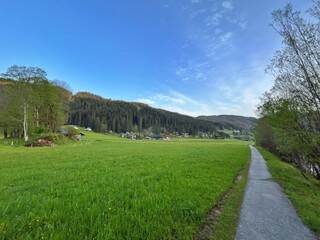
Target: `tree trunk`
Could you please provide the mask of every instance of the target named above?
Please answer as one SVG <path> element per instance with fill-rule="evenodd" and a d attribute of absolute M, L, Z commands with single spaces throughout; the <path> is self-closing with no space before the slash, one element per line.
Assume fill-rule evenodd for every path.
<path fill-rule="evenodd" d="M 36 111 L 36 127 L 39 127 L 39 109 L 37 106 Z"/>
<path fill-rule="evenodd" d="M 23 111 L 24 111 L 23 127 L 24 133 L 24 141 L 27 142 L 28 140 L 28 110 L 27 112 L 28 108 L 28 104 L 26 103 L 24 103 Z"/>

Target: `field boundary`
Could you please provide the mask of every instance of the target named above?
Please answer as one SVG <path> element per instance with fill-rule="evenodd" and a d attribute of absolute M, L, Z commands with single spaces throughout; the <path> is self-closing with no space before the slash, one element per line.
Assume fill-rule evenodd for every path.
<path fill-rule="evenodd" d="M 196 240 L 210 239 L 215 233 L 215 229 L 220 222 L 221 221 L 220 217 L 224 212 L 224 207 L 234 191 L 235 186 L 237 186 L 240 181 L 244 179 L 245 183 L 243 189 L 243 191 L 246 185 L 248 170 L 249 170 L 250 160 L 248 160 L 244 168 L 240 170 L 236 177 L 233 180 L 232 184 L 220 198 L 217 204 L 214 205 L 212 209 L 208 212 L 205 218 L 205 220 L 201 227 L 194 236 L 193 239 Z M 234 228 L 234 235 L 236 232 L 237 224 L 234 226 L 229 226 L 230 228 Z M 239 220 L 240 208 L 237 213 L 238 217 L 238 221 Z M 241 196 L 241 203 L 243 198 L 243 197 L 243 193 Z"/>

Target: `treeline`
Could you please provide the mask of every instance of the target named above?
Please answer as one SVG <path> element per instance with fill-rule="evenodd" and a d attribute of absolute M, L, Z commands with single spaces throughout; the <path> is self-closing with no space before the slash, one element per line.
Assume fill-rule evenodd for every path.
<path fill-rule="evenodd" d="M 308 12 L 313 22 L 307 21 L 301 17 L 300 13 L 293 10 L 291 5 L 287 5 L 283 10 L 278 10 L 273 13 L 273 28 L 279 33 L 283 40 L 283 48 L 276 53 L 268 67 L 267 71 L 276 77 L 274 85 L 270 91 L 265 93 L 258 108 L 260 116 L 256 130 L 256 138 L 257 144 L 280 156 L 283 159 L 299 167 L 300 169 L 311 173 L 320 179 L 320 33 L 320 1 L 314 1 L 314 5 Z"/>
<path fill-rule="evenodd" d="M 214 133 L 215 129 L 214 125 L 210 122 L 179 114 L 159 109 L 153 108 L 141 103 L 132 103 L 121 101 L 115 101 L 108 99 L 104 99 L 98 96 L 88 93 L 82 93 L 84 92 L 74 95 L 70 103 L 69 116 L 69 124 L 92 127 L 91 128 L 98 132 L 106 132 L 111 131 L 119 133 L 122 132 L 138 132 L 149 131 L 155 133 L 170 133 L 174 132 L 183 133 L 187 133 L 194 135 L 200 132 L 206 132 Z"/>
<path fill-rule="evenodd" d="M 80 92 L 73 96 L 71 92 L 66 89 L 65 85 L 61 82 L 48 81 L 46 72 L 40 68 L 20 66 L 15 65 L 9 68 L 5 73 L 1 74 L 0 83 L 0 130 L 3 134 L 5 138 L 22 138 L 27 142 L 30 135 L 44 133 L 57 133 L 61 126 L 65 124 L 69 124 L 92 128 L 96 132 L 111 132 L 122 133 L 120 132 L 151 133 L 155 134 L 164 133 L 177 133 L 181 134 L 186 133 L 193 135 L 204 133 L 217 137 L 227 137 L 222 133 L 217 132 L 213 123 L 211 122 L 159 109 L 156 109 L 141 103 L 132 103 L 121 101 L 115 101 L 97 96 L 93 94 Z"/>
<path fill-rule="evenodd" d="M 145 135 L 165 133 L 168 134 L 174 133 L 181 135 L 185 133 L 195 136 L 211 136 L 215 138 L 225 138 L 230 137 L 226 134 L 215 130 L 229 127 L 239 129 L 239 120 L 235 125 L 209 121 L 154 108 L 142 103 L 131 103 L 123 101 L 114 101 L 110 99 L 105 99 L 90 93 L 82 92 L 72 95 L 63 82 L 48 81 L 46 72 L 40 68 L 20 66 L 12 66 L 5 73 L 1 74 L 0 83 L 0 130 L 4 135 L 5 138 L 22 138 L 27 142 L 31 134 L 52 133 L 57 133 L 62 125 L 67 124 L 89 127 L 97 132 L 107 132 L 124 133 L 129 132 L 140 133 Z"/>
<path fill-rule="evenodd" d="M 245 133 L 251 134 L 254 132 L 255 124 L 257 119 L 253 117 L 248 117 L 232 115 L 220 115 L 216 116 L 200 116 L 196 118 L 201 119 L 213 122 L 215 127 L 220 130 L 228 129 L 233 130 L 238 130 L 242 132 L 247 132 Z"/>
<path fill-rule="evenodd" d="M 47 74 L 44 70 L 34 67 L 16 66 L 16 65 L 7 69 L 5 73 L 1 74 L 2 78 L 0 80 L 0 126 L 5 138 L 9 137 L 14 138 L 22 138 L 26 141 L 28 141 L 30 133 L 55 132 L 66 122 L 67 118 L 68 104 L 71 93 L 65 89 L 59 86 L 59 82 L 50 82 L 47 78 Z"/>

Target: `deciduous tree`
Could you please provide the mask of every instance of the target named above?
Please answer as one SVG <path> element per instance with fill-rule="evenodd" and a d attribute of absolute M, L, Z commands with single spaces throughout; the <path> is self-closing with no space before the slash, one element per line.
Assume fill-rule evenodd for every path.
<path fill-rule="evenodd" d="M 60 126 L 66 122 L 68 99 L 66 92 L 68 91 L 60 87 L 54 85 L 48 81 L 46 72 L 40 68 L 20 66 L 14 65 L 7 70 L 2 76 L 8 79 L 12 80 L 7 87 L 6 103 L 3 107 L 5 110 L 3 114 L 3 125 L 11 126 L 17 123 L 21 123 L 24 140 L 28 141 L 30 128 L 42 126 L 47 132 L 55 132 Z"/>
<path fill-rule="evenodd" d="M 309 11 L 314 18 L 313 21 L 308 21 L 302 18 L 300 13 L 293 10 L 290 4 L 283 9 L 274 11 L 272 15 L 274 21 L 272 26 L 279 34 L 283 39 L 283 48 L 276 52 L 266 72 L 273 74 L 276 79 L 273 88 L 262 97 L 261 103 L 258 109 L 261 117 L 265 120 L 259 122 L 257 130 L 261 145 L 271 145 L 271 142 L 266 142 L 266 139 L 273 139 L 276 147 L 276 150 L 281 156 L 294 163 L 301 168 L 310 172 L 320 178 L 320 82 L 320 1 L 314 1 L 314 5 Z M 271 128 L 267 131 L 267 127 Z"/>

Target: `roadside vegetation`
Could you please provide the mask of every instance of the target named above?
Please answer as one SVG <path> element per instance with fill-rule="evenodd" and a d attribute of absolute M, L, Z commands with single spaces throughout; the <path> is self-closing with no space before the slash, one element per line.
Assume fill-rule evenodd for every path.
<path fill-rule="evenodd" d="M 14 147 L 0 144 L 0 176 L 0 239 L 66 239 L 94 239 L 191 239 L 202 224 L 208 211 L 217 204 L 222 195 L 233 185 L 233 180 L 245 166 L 250 154 L 249 149 L 244 142 L 231 140 L 177 139 L 170 141 L 160 141 L 154 140 L 134 141 L 112 136 L 87 132 L 83 140 L 67 145 L 55 147 L 36 148 Z"/>
<path fill-rule="evenodd" d="M 295 11 L 290 4 L 283 9 L 277 10 L 273 12 L 273 21 L 272 26 L 277 33 L 282 37 L 282 49 L 276 52 L 266 71 L 275 77 L 275 82 L 271 90 L 265 93 L 258 108 L 260 118 L 257 123 L 255 138 L 258 145 L 270 151 L 280 157 L 284 160 L 291 163 L 304 171 L 312 174 L 320 180 L 320 91 L 320 63 L 319 59 L 320 53 L 320 1 L 314 0 L 312 6 L 307 13 L 309 18 L 303 18 L 301 13 Z"/>
<path fill-rule="evenodd" d="M 258 148 L 263 157 L 267 161 L 268 167 L 272 176 L 274 180 L 280 184 L 289 198 L 293 204 L 298 214 L 302 219 L 305 224 L 309 226 L 312 230 L 319 234 L 320 234 L 320 200 L 320 182 L 316 178 L 311 175 L 306 173 L 302 174 L 300 170 L 289 164 L 282 161 L 277 157 L 271 153 L 261 148 Z"/>
<path fill-rule="evenodd" d="M 213 226 L 213 234 L 210 239 L 215 240 L 219 239 L 220 240 L 234 240 L 235 238 L 240 216 L 240 213 L 246 185 L 247 184 L 249 165 L 249 159 L 244 168 L 240 173 L 239 177 L 229 191 L 223 204 L 221 211 L 221 215 L 219 215 L 216 222 Z"/>

